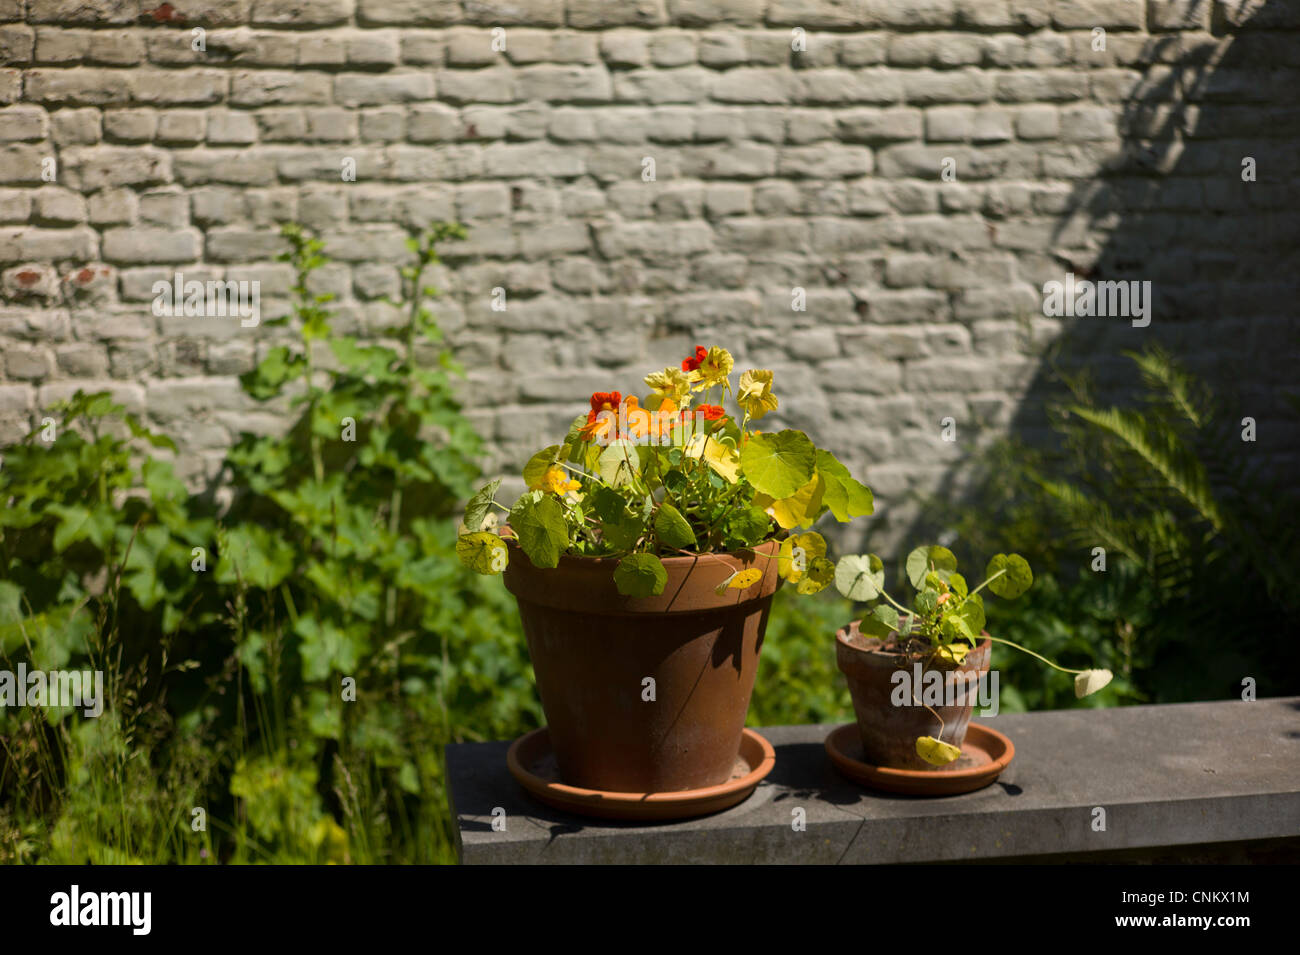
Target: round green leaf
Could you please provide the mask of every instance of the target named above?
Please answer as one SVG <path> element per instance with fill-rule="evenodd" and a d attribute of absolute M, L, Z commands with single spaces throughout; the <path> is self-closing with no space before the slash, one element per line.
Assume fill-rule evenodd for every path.
<path fill-rule="evenodd" d="M 803 432 L 788 429 L 775 433 L 753 434 L 746 443 L 740 455 L 741 471 L 753 487 L 760 493 L 778 500 L 792 496 L 812 480 L 816 464 L 816 448 Z"/>
<path fill-rule="evenodd" d="M 877 555 L 846 555 L 837 562 L 835 573 L 835 586 L 846 597 L 855 601 L 869 601 L 879 597 L 883 586 L 884 576 L 883 563 Z"/>
<path fill-rule="evenodd" d="M 893 607 L 886 604 L 880 604 L 869 611 L 859 623 L 859 632 L 867 636 L 886 638 L 891 634 L 900 630 L 898 613 Z"/>
<path fill-rule="evenodd" d="M 616 487 L 631 483 L 640 472 L 642 462 L 638 446 L 628 439 L 616 439 L 600 451 L 596 465 L 596 471 L 607 485 Z"/>
<path fill-rule="evenodd" d="M 508 552 L 504 540 L 495 534 L 484 532 L 476 532 L 462 535 L 456 540 L 456 555 L 466 567 L 480 574 L 491 575 L 499 573 L 506 568 L 508 560 Z"/>
<path fill-rule="evenodd" d="M 491 508 L 494 496 L 501 483 L 501 479 L 495 479 L 477 492 L 470 500 L 466 506 L 464 524 L 469 531 L 476 532 L 481 530 Z"/>
<path fill-rule="evenodd" d="M 905 567 L 908 578 L 914 588 L 920 589 L 927 573 L 934 571 L 944 580 L 957 568 L 956 556 L 947 548 L 937 545 L 929 545 L 916 548 L 907 557 Z"/>
<path fill-rule="evenodd" d="M 614 572 L 614 580 L 619 593 L 632 597 L 647 597 L 662 594 L 667 581 L 666 570 L 658 557 L 648 554 L 634 554 L 622 558 Z"/>
<path fill-rule="evenodd" d="M 1031 570 L 1024 558 L 1016 554 L 998 554 L 991 559 L 986 570 L 986 578 L 989 582 L 988 589 L 998 596 L 1007 599 L 1016 598 L 1028 590 L 1032 584 L 1033 579 Z"/>
<path fill-rule="evenodd" d="M 660 541 L 669 547 L 681 549 L 693 548 L 696 544 L 696 537 L 690 525 L 676 507 L 668 503 L 664 503 L 659 506 L 654 521 L 654 530 Z"/>
<path fill-rule="evenodd" d="M 520 546 L 535 566 L 542 568 L 553 568 L 557 566 L 559 557 L 568 546 L 568 530 L 562 507 L 553 497 L 534 492 L 520 498 L 510 513 L 509 522 L 518 539 Z"/>

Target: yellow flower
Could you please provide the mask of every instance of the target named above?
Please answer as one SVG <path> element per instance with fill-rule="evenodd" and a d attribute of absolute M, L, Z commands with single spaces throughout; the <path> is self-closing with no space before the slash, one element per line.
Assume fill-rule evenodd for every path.
<path fill-rule="evenodd" d="M 734 366 L 734 359 L 727 350 L 719 347 L 711 347 L 699 365 L 698 370 L 691 374 L 696 382 L 695 390 L 700 391 L 716 385 L 725 383 Z"/>
<path fill-rule="evenodd" d="M 691 388 L 691 376 L 679 368 L 667 367 L 660 372 L 652 373 L 644 378 L 644 382 L 653 392 L 647 399 L 647 406 L 653 409 L 658 409 L 666 399 L 678 407 L 682 407 L 688 402 Z"/>
<path fill-rule="evenodd" d="M 748 370 L 740 377 L 737 401 L 741 408 L 754 420 L 761 419 L 767 412 L 775 410 L 778 406 L 778 400 L 772 393 L 773 372 L 769 370 Z"/>
<path fill-rule="evenodd" d="M 548 493 L 559 495 L 578 490 L 581 485 L 577 480 L 570 480 L 567 473 L 562 467 L 554 466 L 547 470 L 540 483 L 540 488 Z"/>

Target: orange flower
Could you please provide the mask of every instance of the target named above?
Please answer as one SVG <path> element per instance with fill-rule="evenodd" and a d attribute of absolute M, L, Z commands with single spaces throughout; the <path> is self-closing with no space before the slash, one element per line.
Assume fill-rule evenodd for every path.
<path fill-rule="evenodd" d="M 708 355 L 708 349 L 702 346 L 696 345 L 693 356 L 687 358 L 682 361 L 681 366 L 682 370 L 686 372 L 697 371 L 702 363 Z"/>
<path fill-rule="evenodd" d="M 616 416 L 622 400 L 621 393 L 616 391 L 607 393 L 593 393 L 590 400 L 591 409 L 588 415 L 587 424 L 581 428 L 579 433 L 584 440 L 590 440 L 594 437 L 603 435 L 609 431 L 612 423 L 610 415 Z M 601 417 L 606 411 L 611 414 Z"/>
<path fill-rule="evenodd" d="M 697 410 L 704 415 L 705 420 L 711 421 L 715 421 L 725 417 L 726 413 L 724 408 L 720 406 L 710 405 L 700 405 Z"/>
<path fill-rule="evenodd" d="M 638 398 L 634 395 L 630 395 L 622 401 L 624 410 L 621 417 L 627 422 L 627 437 L 635 440 L 649 436 L 651 427 L 651 413 L 647 410 L 640 407 Z"/>

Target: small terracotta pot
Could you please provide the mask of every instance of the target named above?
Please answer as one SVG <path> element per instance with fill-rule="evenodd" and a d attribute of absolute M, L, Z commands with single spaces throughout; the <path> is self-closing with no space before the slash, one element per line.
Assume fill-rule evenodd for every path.
<path fill-rule="evenodd" d="M 776 558 L 780 542 L 770 541 L 748 552 L 663 558 L 668 580 L 661 596 L 634 599 L 618 593 L 612 576 L 618 560 L 562 556 L 556 569 L 537 569 L 513 542 L 503 582 L 517 600 L 560 777 L 570 786 L 617 792 L 674 792 L 718 785 L 729 779 L 736 763 L 772 597 L 780 584 Z M 753 567 L 763 570 L 763 577 L 750 588 L 715 594 L 713 589 L 737 571 Z M 654 701 L 646 700 L 648 678 L 654 681 Z"/>
<path fill-rule="evenodd" d="M 923 682 L 931 669 L 943 676 L 944 700 L 953 699 L 956 705 L 898 705 L 906 687 L 912 687 L 916 697 L 924 701 L 925 683 L 916 684 L 916 665 L 903 654 L 884 650 L 884 640 L 860 635 L 857 621 L 837 631 L 837 665 L 846 676 L 867 761 L 876 766 L 899 769 L 941 770 L 917 756 L 915 745 L 917 737 L 932 736 L 961 747 L 978 693 L 970 674 L 982 679 L 988 670 L 992 643 L 986 631 L 980 644 L 969 652 L 959 667 L 920 669 Z M 909 673 L 909 681 L 899 684 L 893 675 L 901 671 Z"/>

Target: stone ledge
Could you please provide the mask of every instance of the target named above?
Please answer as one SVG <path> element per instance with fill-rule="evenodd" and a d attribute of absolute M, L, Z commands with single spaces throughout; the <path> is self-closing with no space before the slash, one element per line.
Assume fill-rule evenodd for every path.
<path fill-rule="evenodd" d="M 728 811 L 699 819 L 655 825 L 605 823 L 558 812 L 533 801 L 510 777 L 505 764 L 506 742 L 455 744 L 446 747 L 447 773 L 462 862 L 481 864 L 608 863 L 743 864 L 1047 861 L 1106 861 L 1170 855 L 1169 847 L 1186 847 L 1187 858 L 1222 858 L 1233 843 L 1300 858 L 1300 697 L 1244 702 L 1220 702 L 1003 715 L 991 722 L 1016 744 L 1016 759 L 994 786 L 962 796 L 920 799 L 870 793 L 838 775 L 821 746 L 832 724 L 760 728 L 777 750 L 776 768 L 747 801 Z M 1092 831 L 1093 807 L 1106 809 L 1106 832 Z M 492 830 L 492 808 L 505 809 L 507 831 Z M 791 829 L 794 808 L 806 811 L 806 832 Z"/>

